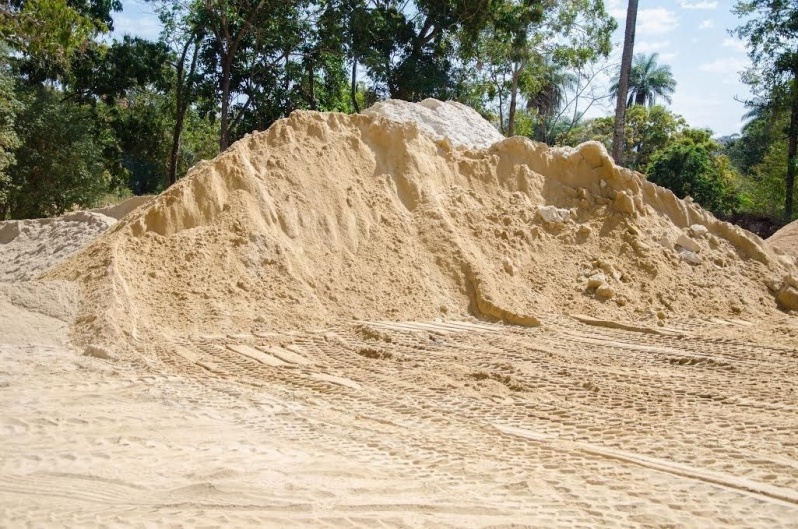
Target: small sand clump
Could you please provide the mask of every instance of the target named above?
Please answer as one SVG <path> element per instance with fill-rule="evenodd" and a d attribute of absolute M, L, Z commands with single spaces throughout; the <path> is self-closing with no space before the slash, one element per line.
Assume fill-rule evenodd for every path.
<path fill-rule="evenodd" d="M 763 317 L 779 309 L 766 280 L 795 272 L 793 264 L 767 247 L 760 239 L 616 165 L 598 142 L 574 148 L 553 149 L 522 138 L 499 139 L 484 119 L 476 138 L 458 138 L 479 115 L 460 106 L 427 101 L 419 105 L 389 102 L 361 116 L 297 111 L 265 131 L 247 136 L 215 159 L 198 165 L 183 180 L 109 229 L 87 248 L 42 276 L 79 282 L 84 300 L 74 336 L 87 344 L 97 336 L 136 340 L 151 334 L 179 335 L 321 328 L 352 320 L 422 320 L 475 318 L 536 326 L 549 314 L 575 314 L 637 322 L 658 313 L 681 317 L 716 315 Z M 431 134 L 429 108 L 446 110 Z M 400 110 L 412 116 L 412 108 L 419 119 L 394 119 Z"/>

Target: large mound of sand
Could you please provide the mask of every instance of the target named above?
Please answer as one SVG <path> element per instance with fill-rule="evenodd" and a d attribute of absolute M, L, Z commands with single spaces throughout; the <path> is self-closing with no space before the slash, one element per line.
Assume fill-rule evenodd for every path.
<path fill-rule="evenodd" d="M 445 121 L 407 103 L 394 103 L 411 121 L 395 116 L 300 113 L 236 144 L 159 197 L 101 232 L 93 215 L 123 215 L 123 209 L 0 228 L 0 263 L 42 270 L 100 232 L 95 242 L 39 276 L 53 281 L 0 282 L 0 409 L 0 506 L 4 527 L 129 526 L 319 527 L 735 527 L 766 528 L 796 525 L 798 470 L 795 461 L 798 395 L 790 390 L 798 376 L 798 327 L 793 314 L 776 312 L 774 298 L 798 301 L 798 287 L 791 258 L 613 164 L 599 145 L 589 144 L 574 150 L 551 150 L 517 138 L 492 143 L 488 148 L 455 148 L 452 138 L 476 114 L 449 104 Z M 437 119 L 439 139 L 421 130 Z M 461 144 L 478 145 L 479 134 Z"/>
<path fill-rule="evenodd" d="M 74 336 L 80 341 L 144 337 L 152 333 L 179 335 L 294 328 L 320 328 L 351 319 L 416 320 L 472 317 L 534 326 L 549 313 L 576 313 L 663 326 L 671 316 L 727 315 L 752 319 L 777 311 L 774 295 L 784 276 L 795 271 L 791 262 L 768 249 L 759 238 L 713 217 L 710 213 L 614 164 L 601 145 L 592 142 L 575 149 L 554 150 L 521 138 L 504 139 L 482 150 L 470 150 L 429 134 L 416 122 L 397 122 L 375 113 L 352 115 L 296 112 L 264 132 L 245 137 L 214 160 L 197 165 L 186 178 L 147 205 L 131 213 L 83 251 L 43 276 L 80 282 L 84 300 Z"/>

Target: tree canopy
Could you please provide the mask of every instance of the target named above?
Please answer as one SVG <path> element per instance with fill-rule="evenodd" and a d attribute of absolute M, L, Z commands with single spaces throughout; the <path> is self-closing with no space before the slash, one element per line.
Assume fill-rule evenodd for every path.
<path fill-rule="evenodd" d="M 195 162 L 213 156 L 250 131 L 263 129 L 297 109 L 356 112 L 388 96 L 416 102 L 428 97 L 456 100 L 472 106 L 506 135 L 519 135 L 550 144 L 572 144 L 591 139 L 619 149 L 618 162 L 682 193 L 687 193 L 722 215 L 740 208 L 790 219 L 798 122 L 796 76 L 795 10 L 788 3 L 762 0 L 737 2 L 736 11 L 747 19 L 735 34 L 746 40 L 756 65 L 744 78 L 756 89 L 749 121 L 740 136 L 719 144 L 666 108 L 677 82 L 656 54 L 629 54 L 629 84 L 619 99 L 623 118 L 603 117 L 585 119 L 586 112 L 608 107 L 612 88 L 599 81 L 617 68 L 611 38 L 617 24 L 601 0 L 267 0 L 147 0 L 162 22 L 163 32 L 155 41 L 127 36 L 112 40 L 109 32 L 122 5 L 118 0 L 9 0 L 0 9 L 0 218 L 53 215 L 76 206 L 90 206 L 107 193 L 156 193 L 175 183 Z M 627 36 L 635 34 L 634 16 L 627 25 Z"/>
<path fill-rule="evenodd" d="M 676 84 L 669 66 L 657 64 L 658 53 L 647 54 L 643 53 L 635 55 L 631 68 L 627 90 L 627 106 L 636 105 L 643 105 L 654 106 L 658 98 L 662 98 L 666 102 L 670 104 L 672 101 L 670 96 L 675 92 Z M 611 95 L 617 96 L 619 87 L 619 81 L 615 81 L 610 88 Z"/>
<path fill-rule="evenodd" d="M 787 129 L 786 169 L 784 180 L 785 198 L 783 214 L 785 220 L 790 220 L 793 215 L 795 178 L 798 150 L 798 6 L 793 2 L 786 2 L 782 0 L 749 0 L 736 2 L 734 9 L 735 13 L 748 20 L 734 31 L 735 35 L 746 41 L 752 67 L 746 71 L 743 78 L 752 88 L 755 94 L 762 98 L 775 102 L 780 101 L 790 108 L 790 120 Z"/>

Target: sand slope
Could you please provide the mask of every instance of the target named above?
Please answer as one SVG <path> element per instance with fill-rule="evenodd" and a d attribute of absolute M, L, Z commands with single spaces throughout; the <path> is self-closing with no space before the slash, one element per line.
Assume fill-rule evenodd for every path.
<path fill-rule="evenodd" d="M 135 209 L 151 201 L 152 196 L 135 196 L 113 206 L 85 211 L 71 212 L 56 218 L 33 219 L 5 221 L 0 222 L 0 282 L 25 281 L 32 279 L 45 270 L 59 263 L 91 242 L 117 221 Z"/>
<path fill-rule="evenodd" d="M 426 102 L 427 115 L 396 102 L 363 117 L 299 112 L 263 133 L 249 136 L 162 195 L 126 216 L 84 249 L 46 271 L 35 281 L 0 284 L 0 523 L 9 527 L 594 527 L 798 527 L 798 392 L 798 328 L 794 314 L 776 309 L 775 291 L 795 288 L 793 262 L 751 235 L 613 165 L 601 147 L 593 143 L 574 150 L 551 150 L 518 138 L 471 150 L 480 136 L 438 139 L 421 131 L 430 122 L 446 133 L 440 114 L 467 110 Z"/>
<path fill-rule="evenodd" d="M 75 332 L 82 344 L 97 337 L 132 340 L 154 331 L 162 335 L 321 327 L 337 321 L 366 318 L 411 320 L 475 316 L 484 320 L 534 325 L 547 313 L 582 313 L 662 325 L 669 317 L 711 314 L 756 318 L 776 312 L 772 289 L 795 267 L 752 234 L 716 219 L 710 214 L 626 170 L 615 167 L 600 144 L 586 144 L 577 149 L 552 150 L 521 138 L 506 139 L 485 150 L 460 149 L 421 133 L 415 124 L 391 122 L 379 116 L 296 112 L 267 131 L 244 138 L 213 161 L 202 163 L 185 179 L 147 205 L 130 214 L 81 253 L 44 277 L 79 281 L 87 301 Z"/>
<path fill-rule="evenodd" d="M 766 240 L 767 242 L 774 250 L 782 252 L 794 258 L 798 258 L 798 222 L 793 222 L 783 227 Z"/>

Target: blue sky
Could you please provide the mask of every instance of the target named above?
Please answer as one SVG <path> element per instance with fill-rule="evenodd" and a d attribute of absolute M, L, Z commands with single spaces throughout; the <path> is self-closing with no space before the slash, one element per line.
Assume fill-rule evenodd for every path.
<path fill-rule="evenodd" d="M 741 22 L 730 12 L 735 1 L 705 0 L 641 0 L 639 4 L 635 48 L 635 52 L 659 53 L 659 63 L 670 65 L 678 85 L 670 109 L 685 117 L 691 126 L 710 128 L 717 136 L 739 132 L 741 116 L 745 113 L 744 105 L 734 99 L 744 100 L 750 97 L 749 89 L 739 81 L 739 74 L 749 63 L 743 43 L 730 36 L 728 30 L 737 27 Z M 116 34 L 129 33 L 152 39 L 158 38 L 160 27 L 150 5 L 141 0 L 123 0 L 124 10 L 115 16 Z M 619 26 L 612 41 L 617 44 L 616 55 L 620 57 L 626 11 L 626 0 L 606 0 L 609 12 L 617 18 Z M 612 109 L 606 106 L 593 111 L 608 114 Z"/>
<path fill-rule="evenodd" d="M 746 99 L 751 96 L 748 87 L 740 82 L 739 72 L 745 69 L 750 63 L 743 43 L 729 35 L 728 30 L 739 26 L 741 22 L 731 11 L 735 1 L 677 0 L 643 1 L 639 5 L 634 52 L 659 53 L 659 63 L 670 65 L 677 85 L 670 108 L 687 119 L 691 126 L 711 128 L 717 136 L 739 132 L 741 116 L 746 112 L 744 105 L 734 99 Z M 613 41 L 622 45 L 626 11 L 626 0 L 607 0 L 608 9 L 620 24 Z"/>

